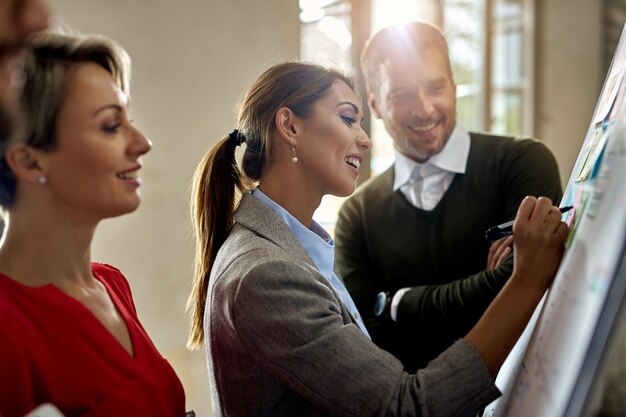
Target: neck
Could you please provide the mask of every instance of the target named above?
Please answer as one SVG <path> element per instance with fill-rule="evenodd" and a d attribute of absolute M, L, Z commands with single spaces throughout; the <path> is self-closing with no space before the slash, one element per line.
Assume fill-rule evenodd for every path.
<path fill-rule="evenodd" d="M 302 181 L 299 181 L 297 172 L 285 172 L 285 170 L 276 169 L 272 170 L 262 177 L 259 183 L 259 188 L 274 201 L 286 210 L 307 228 L 311 227 L 313 215 L 315 211 L 319 206 L 321 202 L 322 194 L 313 192 L 309 187 L 304 186 Z"/>
<path fill-rule="evenodd" d="M 11 210 L 0 250 L 0 271 L 10 277 L 29 286 L 39 286 L 49 284 L 54 284 L 60 287 L 75 285 L 93 285 L 94 281 L 91 271 L 90 247 L 96 224 L 78 224 L 69 217 L 51 215 L 50 211 L 42 210 L 37 213 L 26 210 Z"/>

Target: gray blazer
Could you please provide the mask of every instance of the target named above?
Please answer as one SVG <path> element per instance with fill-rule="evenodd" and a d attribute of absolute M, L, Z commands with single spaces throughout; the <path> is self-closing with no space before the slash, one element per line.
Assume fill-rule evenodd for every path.
<path fill-rule="evenodd" d="M 392 355 L 376 347 L 359 329 L 333 289 L 288 227 L 271 209 L 249 194 L 245 194 L 235 214 L 236 224 L 219 252 L 211 273 L 204 321 L 213 417 L 292 416 L 470 416 L 500 395 L 478 353 L 469 343 L 460 340 L 417 374 L 409 375 Z"/>

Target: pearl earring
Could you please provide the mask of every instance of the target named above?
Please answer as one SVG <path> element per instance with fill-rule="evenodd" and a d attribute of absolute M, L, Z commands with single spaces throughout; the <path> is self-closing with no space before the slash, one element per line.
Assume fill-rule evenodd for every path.
<path fill-rule="evenodd" d="M 37 177 L 37 182 L 42 185 L 46 184 L 47 182 L 47 177 L 44 175 L 42 174 Z"/>
<path fill-rule="evenodd" d="M 294 164 L 298 162 L 298 157 L 297 157 L 295 148 L 292 144 L 292 155 L 291 162 L 294 163 Z"/>

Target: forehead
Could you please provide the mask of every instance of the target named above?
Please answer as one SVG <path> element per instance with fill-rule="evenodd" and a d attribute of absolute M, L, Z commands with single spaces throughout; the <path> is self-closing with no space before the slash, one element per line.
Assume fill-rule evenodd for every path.
<path fill-rule="evenodd" d="M 85 108 L 91 108 L 101 105 L 103 101 L 112 101 L 119 104 L 126 104 L 127 98 L 109 72 L 99 65 L 89 62 L 85 63 L 79 63 L 74 66 L 70 72 L 66 91 L 67 95 L 66 100 L 66 104 L 74 103 Z"/>
<path fill-rule="evenodd" d="M 380 71 L 382 84 L 392 84 L 403 83 L 411 81 L 428 81 L 438 78 L 442 78 L 451 79 L 448 69 L 447 58 L 437 47 L 430 47 L 422 50 L 399 51 L 388 54 L 380 64 Z"/>
<path fill-rule="evenodd" d="M 355 93 L 343 80 L 336 79 L 326 93 L 316 104 L 335 106 L 345 102 L 355 105 L 360 112 L 361 107 L 360 102 Z"/>

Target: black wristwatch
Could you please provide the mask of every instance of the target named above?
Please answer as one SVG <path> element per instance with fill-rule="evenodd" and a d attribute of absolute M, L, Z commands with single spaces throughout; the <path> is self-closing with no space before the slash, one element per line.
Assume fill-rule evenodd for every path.
<path fill-rule="evenodd" d="M 392 297 L 390 292 L 381 292 L 377 294 L 375 303 L 374 308 L 374 316 L 379 317 L 390 318 L 391 301 Z"/>

